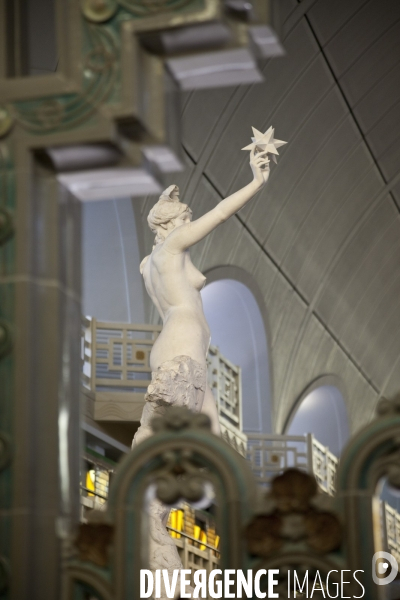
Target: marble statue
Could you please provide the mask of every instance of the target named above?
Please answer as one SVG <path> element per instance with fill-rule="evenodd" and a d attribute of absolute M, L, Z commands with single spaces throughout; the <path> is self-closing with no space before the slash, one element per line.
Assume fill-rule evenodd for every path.
<path fill-rule="evenodd" d="M 156 236 L 151 254 L 142 261 L 140 268 L 147 290 L 159 313 L 163 323 L 163 328 L 152 349 L 150 357 L 152 379 L 145 396 L 145 403 L 140 426 L 132 442 L 133 447 L 152 434 L 150 423 L 153 417 L 161 415 L 171 406 L 184 406 L 195 412 L 202 411 L 210 417 L 213 431 L 217 435 L 220 431 L 215 401 L 206 379 L 206 361 L 210 340 L 210 331 L 204 315 L 200 292 L 207 280 L 192 264 L 189 251 L 192 246 L 203 239 L 211 232 L 246 205 L 268 180 L 270 170 L 268 154 L 277 154 L 276 147 L 285 143 L 273 139 L 272 127 L 264 134 L 253 128 L 253 143 L 245 149 L 250 149 L 250 162 L 253 178 L 249 184 L 222 201 L 214 208 L 193 222 L 191 209 L 179 200 L 179 188 L 175 185 L 168 186 L 148 215 L 148 224 Z M 169 510 L 155 499 L 149 509 L 150 529 L 150 569 L 166 569 L 171 572 L 182 567 L 175 545 L 165 528 Z"/>

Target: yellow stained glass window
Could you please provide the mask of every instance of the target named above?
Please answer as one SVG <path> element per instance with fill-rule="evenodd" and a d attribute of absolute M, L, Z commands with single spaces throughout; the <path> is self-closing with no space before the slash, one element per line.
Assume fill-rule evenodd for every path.
<path fill-rule="evenodd" d="M 168 526 L 177 531 L 169 531 L 171 537 L 176 538 L 181 538 L 181 534 L 176 532 L 178 531 L 182 531 L 183 527 L 183 522 L 184 514 L 183 510 L 177 509 L 171 509 L 169 517 Z"/>
<path fill-rule="evenodd" d="M 95 470 L 93 469 L 89 469 L 86 474 L 86 486 L 87 490 L 95 491 Z M 95 495 L 93 494 L 88 492 L 88 496 L 92 497 Z"/>

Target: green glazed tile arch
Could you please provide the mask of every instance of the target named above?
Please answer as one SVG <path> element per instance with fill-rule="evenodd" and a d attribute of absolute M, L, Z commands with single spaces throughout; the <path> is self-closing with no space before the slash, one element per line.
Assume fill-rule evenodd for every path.
<path fill-rule="evenodd" d="M 13 108 L 16 121 L 27 131 L 33 134 L 45 135 L 65 130 L 71 130 L 88 124 L 89 120 L 96 117 L 99 107 L 109 99 L 115 86 L 119 70 L 118 65 L 120 58 L 120 39 L 112 29 L 92 24 L 84 24 L 83 31 L 82 82 L 83 94 L 64 94 L 60 96 L 47 97 L 37 100 L 20 101 L 15 103 Z"/>
<path fill-rule="evenodd" d="M 192 0 L 156 0 L 152 2 L 149 2 L 145 0 L 119 0 L 119 4 L 131 13 L 135 15 L 136 17 L 147 16 L 168 12 L 178 11 L 184 9 L 191 8 L 191 6 L 198 4 Z"/>
<path fill-rule="evenodd" d="M 4 138 L 8 136 L 13 126 L 14 121 L 13 120 L 12 115 L 8 106 L 0 105 L 0 138 Z"/>
<path fill-rule="evenodd" d="M 337 488 L 336 503 L 341 513 L 345 528 L 345 536 L 343 550 L 348 570 L 360 570 L 364 573 L 361 580 L 365 588 L 365 600 L 375 600 L 380 597 L 376 584 L 372 581 L 371 572 L 371 561 L 376 551 L 380 549 L 377 545 L 376 522 L 374 516 L 373 502 L 378 481 L 387 471 L 392 461 L 398 460 L 400 429 L 400 413 L 392 414 L 376 419 L 353 437 L 345 449 L 340 461 L 337 477 Z"/>
<path fill-rule="evenodd" d="M 76 600 L 85 597 L 84 593 L 90 590 L 91 593 L 95 592 L 97 600 L 114 600 L 114 596 L 112 590 L 112 586 L 109 580 L 109 573 L 105 572 L 93 566 L 89 563 L 81 563 L 77 561 L 71 561 L 67 567 L 66 578 L 65 600 Z"/>
<path fill-rule="evenodd" d="M 0 319 L 0 360 L 6 356 L 10 353 L 12 349 L 13 341 L 12 329 L 8 321 L 4 319 Z"/>
<path fill-rule="evenodd" d="M 400 424 L 400 414 L 394 415 L 392 414 L 382 418 L 376 419 L 370 424 L 365 427 L 352 438 L 346 447 L 340 461 L 337 477 L 337 494 L 358 490 L 368 490 L 372 491 L 376 483 L 371 478 L 377 462 L 380 458 L 399 448 Z"/>
<path fill-rule="evenodd" d="M 0 594 L 2 594 L 8 590 L 9 586 L 10 571 L 9 564 L 8 560 L 3 556 L 0 555 Z"/>
<path fill-rule="evenodd" d="M 0 431 L 0 471 L 6 468 L 10 463 L 12 459 L 12 448 L 11 439 L 9 435 L 2 431 Z"/>
<path fill-rule="evenodd" d="M 122 8 L 137 18 L 146 17 L 172 12 L 177 12 L 181 10 L 189 10 L 198 9 L 202 4 L 201 0 L 154 0 L 150 2 L 143 0 L 104 0 L 101 4 L 95 0 L 83 0 L 82 5 L 82 12 L 86 19 L 92 22 L 101 23 L 108 21 L 115 15 L 119 8 Z"/>
<path fill-rule="evenodd" d="M 164 431 L 148 438 L 123 459 L 114 477 L 110 492 L 108 507 L 109 520 L 114 523 L 115 532 L 114 547 L 113 575 L 115 583 L 115 599 L 122 600 L 139 597 L 139 569 L 144 568 L 141 536 L 142 510 L 145 493 L 155 474 L 164 464 L 162 457 L 165 452 L 182 450 L 192 452 L 197 464 L 207 470 L 207 479 L 213 483 L 220 516 L 222 568 L 243 568 L 246 557 L 242 532 L 244 524 L 254 513 L 254 502 L 257 496 L 255 480 L 245 460 L 221 439 L 208 432 L 192 429 L 186 429 L 179 431 Z"/>
<path fill-rule="evenodd" d="M 14 229 L 13 218 L 11 213 L 8 209 L 3 206 L 0 206 L 0 246 L 4 244 L 12 237 L 14 233 Z"/>

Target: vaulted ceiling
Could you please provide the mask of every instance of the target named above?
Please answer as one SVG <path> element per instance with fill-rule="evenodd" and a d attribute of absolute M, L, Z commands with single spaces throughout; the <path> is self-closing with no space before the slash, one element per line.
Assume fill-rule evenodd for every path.
<path fill-rule="evenodd" d="M 287 56 L 269 60 L 263 67 L 265 82 L 257 85 L 191 92 L 183 96 L 183 141 L 187 171 L 171 179 L 180 183 L 183 197 L 193 208 L 195 218 L 250 180 L 248 154 L 239 150 L 250 142 L 251 125 L 263 130 L 273 124 L 278 138 L 288 140 L 265 188 L 246 208 L 193 250 L 193 260 L 211 279 L 222 276 L 237 277 L 252 288 L 263 311 L 269 338 L 275 426 L 281 432 L 294 405 L 314 381 L 323 376 L 333 378 L 343 389 L 353 430 L 372 417 L 379 395 L 392 395 L 400 389 L 400 6 L 399 0 L 279 0 L 278 28 Z M 144 219 L 139 229 L 143 252 L 150 251 L 152 240 L 144 218 L 155 197 L 137 201 Z M 45 54 L 32 51 L 32 71 L 54 70 L 55 57 L 46 50 Z M 36 30 L 52 15 L 45 9 Z"/>
<path fill-rule="evenodd" d="M 353 430 L 371 417 L 378 397 L 395 393 L 400 385 L 400 2 L 393 0 L 280 0 L 281 37 L 287 56 L 269 60 L 264 67 L 265 82 L 250 87 L 194 92 L 185 96 L 183 109 L 184 143 L 189 168 L 181 180 L 183 196 L 197 216 L 250 180 L 248 154 L 239 150 L 250 141 L 251 125 L 263 131 L 272 123 L 278 138 L 289 141 L 272 172 L 268 186 L 228 224 L 193 252 L 195 262 L 206 272 L 221 266 L 248 273 L 264 302 L 273 373 L 274 416 L 277 429 L 281 431 L 293 406 L 310 383 L 321 375 L 333 375 L 342 381 Z M 143 216 L 150 204 L 146 201 L 143 206 Z"/>

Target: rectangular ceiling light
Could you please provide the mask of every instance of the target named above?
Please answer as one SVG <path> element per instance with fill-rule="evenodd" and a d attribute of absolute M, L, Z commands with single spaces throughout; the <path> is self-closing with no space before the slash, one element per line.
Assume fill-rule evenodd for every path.
<path fill-rule="evenodd" d="M 261 25 L 259 26 L 253 26 L 249 28 L 249 35 L 250 45 L 256 56 L 260 58 L 271 58 L 285 55 L 285 51 L 282 45 L 281 45 L 278 37 L 272 28 L 268 26 Z"/>
<path fill-rule="evenodd" d="M 108 200 L 114 198 L 119 198 L 133 196 L 140 196 L 161 193 L 161 187 L 155 178 L 144 169 L 116 168 L 114 169 L 102 169 L 82 172 L 78 172 L 59 175 L 58 179 L 74 196 L 83 201 Z"/>
<path fill-rule="evenodd" d="M 236 49 L 223 51 L 204 53 L 182 58 L 171 58 L 166 61 L 169 70 L 182 90 L 188 90 L 204 88 L 212 88 L 255 83 L 263 81 L 263 77 L 261 73 L 258 69 L 254 58 L 250 51 L 246 49 Z"/>

